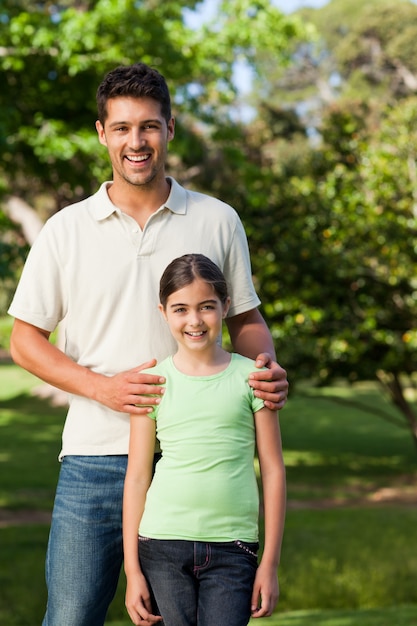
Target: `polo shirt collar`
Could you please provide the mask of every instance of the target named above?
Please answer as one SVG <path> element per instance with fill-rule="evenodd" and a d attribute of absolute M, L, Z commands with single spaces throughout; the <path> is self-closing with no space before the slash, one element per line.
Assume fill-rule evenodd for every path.
<path fill-rule="evenodd" d="M 102 183 L 98 190 L 92 197 L 92 212 L 97 220 L 101 220 L 105 219 L 115 212 L 119 210 L 111 201 L 107 192 L 107 188 L 113 183 L 110 180 Z M 165 203 L 161 208 L 168 208 L 172 213 L 181 214 L 187 214 L 186 190 L 172 177 L 167 177 L 171 185 L 171 191 Z"/>
<path fill-rule="evenodd" d="M 166 202 L 165 207 L 169 209 L 171 212 L 179 214 L 186 214 L 187 210 L 187 193 L 184 187 L 178 184 L 176 180 L 169 176 L 167 178 L 171 185 L 171 190 Z"/>

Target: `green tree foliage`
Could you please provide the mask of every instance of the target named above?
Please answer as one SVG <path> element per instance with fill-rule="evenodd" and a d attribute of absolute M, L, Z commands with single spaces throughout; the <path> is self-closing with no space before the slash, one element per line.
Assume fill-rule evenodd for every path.
<path fill-rule="evenodd" d="M 242 54 L 254 65 L 253 49 L 268 50 L 284 62 L 286 55 L 286 43 L 306 30 L 297 18 L 285 17 L 266 0 L 230 0 L 223 2 L 213 23 L 194 29 L 187 26 L 184 14 L 199 7 L 197 0 L 92 0 L 31 2 L 27 0 L 5 0 L 0 8 L 0 174 L 0 197 L 3 201 L 2 213 L 7 213 L 9 196 L 17 197 L 38 212 L 42 220 L 65 205 L 93 192 L 101 181 L 111 175 L 106 150 L 98 144 L 94 124 L 96 117 L 95 94 L 98 83 L 106 72 L 117 65 L 143 61 L 161 70 L 167 79 L 174 97 L 174 108 L 178 119 L 176 140 L 173 145 L 169 167 L 187 183 L 204 164 L 206 139 L 215 118 L 227 119 L 236 96 L 233 72 L 235 60 Z"/>
<path fill-rule="evenodd" d="M 264 302 L 264 310 L 276 340 L 279 357 L 296 379 L 310 378 L 321 384 L 341 377 L 352 381 L 378 379 L 406 420 L 412 435 L 417 444 L 417 419 L 408 392 L 414 387 L 417 364 L 417 281 L 417 206 L 416 202 L 417 118 L 417 99 L 411 97 L 379 112 L 370 109 L 363 103 L 344 102 L 333 106 L 327 111 L 322 124 L 323 143 L 310 152 L 310 161 L 302 175 L 292 162 L 283 174 L 266 173 L 258 180 L 257 209 L 251 216 L 251 244 L 254 249 L 255 271 Z"/>
<path fill-rule="evenodd" d="M 283 17 L 268 0 L 230 0 L 221 3 L 213 21 L 193 30 L 186 25 L 183 13 L 199 5 L 195 2 L 111 0 L 53 3 L 8 2 L 0 15 L 0 70 L 3 88 L 0 94 L 0 194 L 18 194 L 43 216 L 88 193 L 109 173 L 107 157 L 95 137 L 95 89 L 103 73 L 117 64 L 143 60 L 161 69 L 173 89 L 178 134 L 170 152 L 169 168 L 183 182 L 217 195 L 235 206 L 245 222 L 251 249 L 256 284 L 263 301 L 263 310 L 275 338 L 279 359 L 286 367 L 293 383 L 308 376 L 321 385 L 340 376 L 352 381 L 377 378 L 400 410 L 417 443 L 417 419 L 409 396 L 417 365 L 417 305 L 416 260 L 417 204 L 416 136 L 417 106 L 413 81 L 417 75 L 416 6 L 407 0 L 401 0 L 394 6 L 384 0 L 334 0 L 320 10 L 300 13 L 314 22 L 319 33 L 313 42 L 307 23 Z M 233 77 L 235 60 L 243 60 L 252 68 L 255 81 L 251 101 L 257 116 L 244 123 L 236 114 L 237 95 Z"/>
<path fill-rule="evenodd" d="M 244 220 L 250 241 L 256 283 L 263 300 L 263 311 L 273 332 L 280 361 L 285 364 L 294 383 L 307 377 L 323 384 L 341 377 L 352 381 L 378 379 L 387 395 L 402 413 L 397 424 L 408 427 L 417 444 L 417 417 L 414 411 L 412 390 L 416 382 L 417 349 L 416 228 L 417 208 L 416 99 L 392 89 L 386 80 L 382 98 L 368 98 L 364 90 L 355 97 L 333 97 L 329 104 L 322 101 L 316 118 L 319 140 L 309 141 L 310 118 L 302 115 L 285 94 L 280 72 L 271 74 L 270 86 L 261 80 L 256 118 L 239 130 L 221 128 L 201 185 L 205 187 L 222 155 L 221 172 L 218 167 L 214 179 L 218 194 L 237 207 Z M 404 1 L 405 12 L 394 9 L 368 13 L 370 23 L 389 24 L 395 12 L 405 20 L 405 28 L 410 17 L 409 6 Z M 345 7 L 346 15 L 365 32 L 369 23 L 353 18 L 362 15 L 363 5 L 333 0 L 337 8 Z M 382 56 L 390 54 L 385 48 L 387 43 L 381 35 Z M 290 68 L 290 73 L 297 71 L 299 56 L 295 52 L 295 65 Z M 353 74 L 346 71 L 347 83 Z M 320 86 L 314 92 L 319 99 Z"/>
<path fill-rule="evenodd" d="M 0 211 L 0 283 L 3 287 L 0 291 L 0 310 L 6 309 L 10 295 L 15 287 L 15 277 L 20 269 L 29 248 L 20 235 L 16 226 L 4 213 Z"/>
<path fill-rule="evenodd" d="M 317 32 L 315 39 L 298 46 L 292 57 L 293 63 L 288 67 L 282 67 L 263 55 L 261 61 L 268 69 L 261 75 L 268 77 L 258 85 L 264 98 L 275 103 L 289 103 L 303 109 L 303 115 L 309 125 L 315 127 L 320 126 L 321 109 L 340 97 L 386 103 L 417 93 L 417 61 L 415 55 L 415 42 L 417 38 L 417 5 L 409 0 L 400 0 L 394 5 L 391 0 L 332 0 L 320 9 L 304 9 L 299 12 L 302 17 L 315 25 Z"/>
<path fill-rule="evenodd" d="M 373 96 L 378 95 L 386 100 L 404 97 L 417 90 L 417 61 L 415 57 L 417 6 L 408 1 L 399 1 L 393 11 L 392 1 L 384 0 L 374 4 L 366 3 L 344 37 L 340 39 L 334 51 L 342 75 L 351 91 L 355 88 L 357 94 L 360 85 L 361 91 Z"/>
<path fill-rule="evenodd" d="M 49 195 L 53 200 L 52 211 L 96 188 L 98 178 L 109 171 L 104 152 L 98 149 L 94 126 L 95 116 L 95 90 L 102 75 L 115 65 L 140 60 L 160 66 L 169 59 L 169 79 L 185 82 L 183 76 L 192 77 L 191 47 L 189 56 L 184 52 L 183 45 L 187 38 L 187 31 L 183 25 L 180 2 L 167 2 L 161 3 L 106 0 L 68 7 L 50 3 L 38 4 L 11 16 L 4 12 L 0 33 L 4 45 L 1 60 L 2 91 L 0 97 L 0 123 L 4 140 L 0 146 L 4 168 L 3 177 L 8 182 L 18 173 L 18 194 L 31 204 L 36 206 L 36 192 Z"/>
<path fill-rule="evenodd" d="M 246 54 L 249 60 L 254 45 L 272 50 L 279 56 L 284 57 L 285 42 L 297 33 L 297 22 L 292 18 L 285 18 L 266 1 L 232 0 L 223 3 L 220 14 L 222 22 L 193 31 L 184 24 L 184 9 L 195 9 L 196 1 L 108 0 L 57 4 L 50 2 L 37 3 L 21 2 L 22 10 L 16 12 L 16 3 L 9 0 L 0 11 L 0 69 L 2 85 L 0 96 L 0 150 L 3 186 L 10 186 L 13 178 L 13 190 L 31 204 L 36 206 L 36 193 L 49 195 L 53 200 L 53 210 L 92 191 L 109 168 L 104 151 L 98 149 L 94 130 L 95 112 L 95 90 L 103 74 L 116 65 L 141 60 L 159 68 L 166 76 L 175 94 L 175 101 L 178 111 L 202 117 L 212 117 L 222 105 L 230 104 L 235 96 L 232 74 L 236 54 Z"/>

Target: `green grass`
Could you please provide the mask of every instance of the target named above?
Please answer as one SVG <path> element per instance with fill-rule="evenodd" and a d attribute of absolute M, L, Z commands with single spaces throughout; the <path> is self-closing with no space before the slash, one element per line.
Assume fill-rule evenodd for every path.
<path fill-rule="evenodd" d="M 393 607 L 381 609 L 334 611 L 329 610 L 323 611 L 294 611 L 289 614 L 287 613 L 278 612 L 265 620 L 254 619 L 250 621 L 250 626 L 362 626 L 417 626 L 417 606 L 405 606 Z M 117 621 L 110 623 L 114 626 L 131 626 L 131 621 Z"/>
<path fill-rule="evenodd" d="M 281 594 L 280 609 L 284 611 L 299 609 L 320 609 L 372 608 L 413 603 L 417 604 L 417 552 L 415 548 L 417 539 L 417 507 L 395 507 L 367 508 L 361 507 L 315 510 L 288 511 L 280 573 Z"/>
<path fill-rule="evenodd" d="M 276 614 L 266 621 L 252 620 L 251 626 L 264 623 L 270 626 L 306 626 L 310 624 L 332 626 L 417 626 L 417 507 L 396 504 L 370 507 L 364 497 L 382 487 L 417 483 L 417 455 L 409 433 L 367 411 L 345 405 L 350 399 L 367 405 L 373 410 L 388 411 L 395 419 L 395 411 L 385 404 L 376 387 L 369 384 L 350 388 L 344 385 L 317 391 L 305 386 L 292 396 L 281 417 L 288 483 L 289 503 L 280 572 L 281 598 Z M 30 395 L 30 390 L 40 384 L 38 380 L 14 366 L 1 364 L 0 372 L 0 508 L 16 510 L 51 510 L 59 466 L 57 460 L 66 409 L 52 407 L 45 401 Z M 43 569 L 48 533 L 48 525 L 0 526 L 0 624 L 7 626 L 35 626 L 41 623 L 46 597 Z M 110 609 L 107 622 L 113 626 L 128 626 L 124 603 L 124 580 L 122 576 L 116 598 Z M 337 507 L 323 507 L 323 498 L 337 502 Z"/>
<path fill-rule="evenodd" d="M 63 407 L 57 408 L 51 407 L 48 403 L 28 393 L 28 391 L 40 385 L 40 380 L 12 365 L 1 364 L 0 369 L 1 386 L 0 391 L 0 470 L 1 474 L 0 489 L 0 507 L 12 509 L 44 509 L 51 510 L 59 467 L 57 459 L 60 449 L 60 439 L 66 411 Z"/>
<path fill-rule="evenodd" d="M 4 528 L 0 528 L 1 559 L 0 564 L 0 624 L 7 626 L 37 626 L 41 624 L 46 602 L 46 591 L 44 583 L 44 563 L 48 534 L 48 526 L 29 525 Z"/>
<path fill-rule="evenodd" d="M 417 473 L 417 450 L 403 419 L 381 396 L 378 387 L 371 383 L 348 387 L 343 385 L 319 390 L 305 386 L 291 398 L 288 407 L 281 412 L 281 420 L 290 499 L 304 499 L 330 497 L 335 498 L 352 498 L 396 481 L 402 481 L 406 478 L 415 484 Z M 382 415 L 401 420 L 401 428 L 375 415 L 378 411 Z M 350 405 L 349 401 L 360 404 L 368 410 Z"/>
<path fill-rule="evenodd" d="M 378 626 L 413 626 L 417 625 L 417 606 L 403 606 L 401 607 L 393 607 L 381 609 L 376 609 L 348 611 L 295 611 L 290 614 L 282 613 L 277 613 L 265 622 L 261 622 L 258 620 L 251 620 L 251 626 L 259 625 L 263 623 L 267 626 Z M 128 626 L 128 623 L 114 623 L 113 626 Z"/>

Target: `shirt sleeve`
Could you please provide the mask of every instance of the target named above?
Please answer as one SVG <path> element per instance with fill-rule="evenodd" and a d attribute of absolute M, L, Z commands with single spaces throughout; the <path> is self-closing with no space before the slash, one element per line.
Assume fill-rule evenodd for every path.
<path fill-rule="evenodd" d="M 63 269 L 57 252 L 58 246 L 49 222 L 47 222 L 36 239 L 27 257 L 18 285 L 8 312 L 12 316 L 47 331 L 53 331 L 65 315 L 66 306 L 65 301 L 65 278 Z"/>
<path fill-rule="evenodd" d="M 231 299 L 231 305 L 228 314 L 228 318 L 237 315 L 258 307 L 261 303 L 254 287 L 248 243 L 242 222 L 236 212 L 236 223 L 230 247 L 226 257 L 223 270 L 228 284 L 229 292 Z"/>

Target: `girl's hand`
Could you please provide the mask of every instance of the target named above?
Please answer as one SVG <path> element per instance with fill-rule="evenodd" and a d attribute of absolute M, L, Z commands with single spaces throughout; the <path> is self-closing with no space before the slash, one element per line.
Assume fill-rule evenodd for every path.
<path fill-rule="evenodd" d="M 257 571 L 253 588 L 251 604 L 251 614 L 253 618 L 267 617 L 271 615 L 277 603 L 279 596 L 279 586 L 277 572 L 275 567 L 264 567 L 261 562 Z"/>
<path fill-rule="evenodd" d="M 144 576 L 139 572 L 137 575 L 128 577 L 125 600 L 125 604 L 130 617 L 133 623 L 137 626 L 151 626 L 158 622 L 162 622 L 162 617 L 152 613 L 152 605 L 149 590 Z"/>

